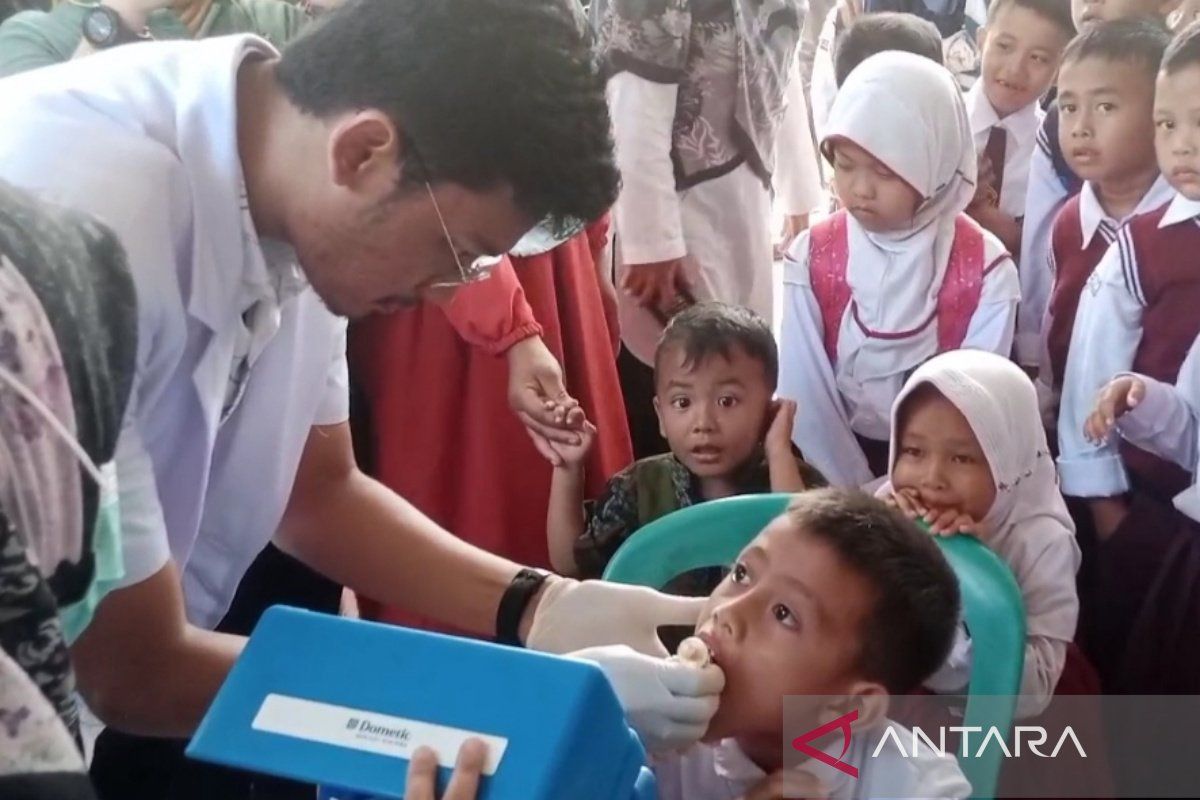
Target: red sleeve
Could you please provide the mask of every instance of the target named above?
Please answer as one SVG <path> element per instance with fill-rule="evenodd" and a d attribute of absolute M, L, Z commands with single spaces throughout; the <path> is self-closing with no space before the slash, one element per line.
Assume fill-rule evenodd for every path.
<path fill-rule="evenodd" d="M 501 355 L 517 342 L 543 332 L 535 317 L 516 275 L 510 260 L 506 257 L 487 280 L 465 286 L 457 291 L 452 300 L 442 308 L 448 320 L 462 339 L 492 355 Z"/>
<path fill-rule="evenodd" d="M 610 215 L 606 214 L 598 220 L 588 225 L 585 230 L 587 235 L 590 250 L 595 253 L 605 247 L 608 241 L 610 226 Z"/>

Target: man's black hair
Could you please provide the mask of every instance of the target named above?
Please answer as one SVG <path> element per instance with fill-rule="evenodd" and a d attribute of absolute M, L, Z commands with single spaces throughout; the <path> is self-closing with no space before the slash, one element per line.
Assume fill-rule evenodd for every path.
<path fill-rule="evenodd" d="M 591 32 L 575 0 L 353 0 L 331 12 L 284 50 L 276 75 L 288 99 L 303 112 L 320 117 L 371 107 L 387 114 L 402 133 L 405 145 L 420 157 L 405 159 L 403 173 L 406 185 L 446 181 L 477 190 L 510 185 L 519 209 L 557 232 L 571 231 L 603 214 L 613 204 L 619 189 L 604 83 L 592 50 Z"/>
<path fill-rule="evenodd" d="M 1166 49 L 1161 64 L 1161 69 L 1169 75 L 1191 66 L 1200 64 L 1200 20 L 1190 24 L 1179 33 Z"/>
<path fill-rule="evenodd" d="M 1074 20 L 1071 13 L 1071 0 L 992 0 L 987 10 L 987 24 L 993 23 L 1002 10 L 1011 7 L 1022 8 L 1032 12 L 1057 27 L 1062 34 L 1069 39 L 1075 35 L 1076 30 Z"/>

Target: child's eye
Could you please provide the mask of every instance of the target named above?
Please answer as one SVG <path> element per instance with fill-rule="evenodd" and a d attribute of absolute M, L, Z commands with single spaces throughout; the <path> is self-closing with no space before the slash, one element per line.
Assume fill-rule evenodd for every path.
<path fill-rule="evenodd" d="M 670 401 L 670 405 L 677 410 L 684 410 L 690 407 L 691 403 L 690 399 L 686 397 L 675 397 Z"/>
<path fill-rule="evenodd" d="M 1097 105 L 1098 110 L 1103 113 L 1110 113 L 1116 109 L 1115 103 L 1108 102 L 1104 102 Z"/>
<path fill-rule="evenodd" d="M 749 574 L 747 568 L 741 563 L 736 563 L 731 571 L 730 576 L 731 580 L 735 583 L 745 585 L 749 579 Z"/>
<path fill-rule="evenodd" d="M 787 627 L 798 627 L 798 620 L 789 608 L 781 604 L 777 604 L 772 607 L 772 615 L 776 620 Z"/>
<path fill-rule="evenodd" d="M 953 457 L 952 461 L 957 464 L 969 465 L 975 463 L 975 460 L 972 456 L 959 454 Z"/>
<path fill-rule="evenodd" d="M 1049 62 L 1049 59 L 1044 55 L 1040 54 L 1036 54 L 1031 57 L 1034 61 L 1040 64 L 1044 64 Z"/>
<path fill-rule="evenodd" d="M 1155 123 L 1158 128 L 1162 130 L 1169 131 L 1174 130 L 1175 126 L 1174 121 L 1170 120 L 1160 120 Z"/>
<path fill-rule="evenodd" d="M 917 458 L 921 456 L 921 451 L 919 448 L 911 446 L 901 447 L 901 455 Z"/>
<path fill-rule="evenodd" d="M 723 396 L 718 399 L 718 405 L 723 408 L 732 408 L 738 403 L 738 399 L 733 396 Z"/>
<path fill-rule="evenodd" d="M 1060 103 L 1059 106 L 1060 114 L 1066 115 L 1074 113 L 1076 109 L 1075 104 L 1071 103 Z"/>

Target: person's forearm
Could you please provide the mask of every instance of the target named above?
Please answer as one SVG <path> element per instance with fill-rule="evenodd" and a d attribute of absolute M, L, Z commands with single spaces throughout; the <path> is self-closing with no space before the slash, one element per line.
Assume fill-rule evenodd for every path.
<path fill-rule="evenodd" d="M 577 464 L 553 470 L 547 517 L 547 538 L 550 561 L 555 570 L 566 576 L 577 576 L 579 572 L 574 553 L 574 545 L 583 532 L 585 521 L 583 506 L 584 483 L 585 477 L 582 465 Z"/>
<path fill-rule="evenodd" d="M 805 484 L 795 457 L 790 451 L 783 452 L 768 453 L 768 462 L 771 490 L 777 493 L 796 493 L 804 491 L 808 488 Z"/>
<path fill-rule="evenodd" d="M 195 730 L 246 642 L 244 638 L 195 628 L 185 621 L 178 572 L 170 565 L 141 583 L 113 592 L 102 601 L 90 625 L 70 649 L 80 692 L 88 706 L 105 724 L 128 733 L 151 736 L 190 736 Z"/>
<path fill-rule="evenodd" d="M 275 541 L 284 550 L 326 576 L 380 602 L 434 618 L 480 634 L 493 635 L 499 599 L 520 566 L 468 544 L 444 530 L 389 489 L 356 471 L 293 504 Z"/>
<path fill-rule="evenodd" d="M 149 14 L 145 9 L 139 8 L 137 3 L 132 3 L 127 0 L 103 0 L 100 4 L 110 8 L 118 14 L 124 24 L 131 30 L 139 33 L 145 30 L 148 22 Z M 73 54 L 72 59 L 79 58 L 96 52 L 95 48 L 86 38 L 81 36 L 79 44 Z"/>

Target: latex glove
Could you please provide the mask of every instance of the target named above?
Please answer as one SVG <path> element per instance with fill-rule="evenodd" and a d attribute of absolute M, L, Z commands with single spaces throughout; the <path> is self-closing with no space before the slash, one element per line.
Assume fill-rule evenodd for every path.
<path fill-rule="evenodd" d="M 593 580 L 583 582 L 560 578 L 547 587 L 536 607 L 526 645 L 530 649 L 561 654 L 596 646 L 624 644 L 639 652 L 664 658 L 669 654 L 658 636 L 657 627 L 669 625 L 695 625 L 707 598 L 689 598 L 666 595 L 647 588 Z"/>
<path fill-rule="evenodd" d="M 638 734 L 645 748 L 652 753 L 661 753 L 689 746 L 702 739 L 719 705 L 719 696 L 724 687 L 725 676 L 718 666 L 711 664 L 702 669 L 685 662 L 644 655 L 623 644 L 585 649 L 569 654 L 570 658 L 592 661 L 604 671 L 620 701 L 630 725 Z"/>

